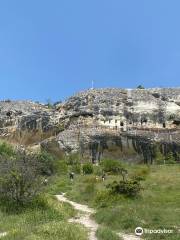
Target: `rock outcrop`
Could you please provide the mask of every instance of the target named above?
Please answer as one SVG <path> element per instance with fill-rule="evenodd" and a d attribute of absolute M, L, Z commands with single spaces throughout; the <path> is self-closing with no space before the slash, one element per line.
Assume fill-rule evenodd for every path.
<path fill-rule="evenodd" d="M 180 88 L 175 89 L 145 89 L 147 90 L 135 89 L 130 90 L 124 89 L 99 89 L 89 90 L 78 94 L 70 98 L 63 104 L 58 107 L 63 116 L 68 117 L 88 116 L 92 116 L 96 120 L 98 120 L 99 124 L 103 126 L 115 127 L 117 126 L 118 128 L 123 126 L 130 127 L 134 126 L 138 127 L 145 126 L 149 128 L 173 128 L 180 123 Z"/>
<path fill-rule="evenodd" d="M 175 159 L 179 161 L 180 149 L 180 88 L 171 88 L 161 89 L 93 89 L 81 92 L 68 99 L 63 103 L 57 104 L 51 109 L 46 106 L 41 104 L 30 102 L 16 102 L 8 101 L 0 102 L 0 136 L 8 139 L 12 141 L 27 145 L 41 142 L 42 147 L 50 149 L 62 150 L 67 153 L 76 152 L 80 152 L 82 157 L 90 157 L 94 162 L 101 159 L 103 155 L 112 155 L 117 158 L 127 158 L 132 160 L 141 159 L 152 162 L 157 150 L 156 145 L 162 153 L 167 154 L 170 150 L 174 155 Z"/>
<path fill-rule="evenodd" d="M 57 126 L 59 123 L 57 117 L 56 111 L 53 110 L 42 104 L 32 102 L 28 101 L 13 101 L 8 100 L 0 102 L 0 137 L 7 139 L 13 142 L 21 143 L 26 145 L 36 143 L 41 141 L 45 138 L 54 134 L 57 130 Z"/>
<path fill-rule="evenodd" d="M 172 89 L 147 89 L 143 90 L 137 89 L 92 89 L 78 94 L 70 98 L 62 104 L 55 106 L 60 113 L 60 122 L 64 122 L 65 126 L 64 130 L 58 134 L 55 140 L 59 144 L 60 148 L 68 152 L 79 151 L 83 154 L 91 156 L 92 161 L 96 161 L 100 159 L 103 154 L 107 155 L 110 150 L 111 156 L 127 158 L 133 160 L 140 157 L 146 161 L 153 161 L 156 150 L 155 145 L 159 145 L 159 148 L 164 155 L 171 151 L 173 152 L 176 159 L 179 159 L 180 133 L 180 88 Z"/>

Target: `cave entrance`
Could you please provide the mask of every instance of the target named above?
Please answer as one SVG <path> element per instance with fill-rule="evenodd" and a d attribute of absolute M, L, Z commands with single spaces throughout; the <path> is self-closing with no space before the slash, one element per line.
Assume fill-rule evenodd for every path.
<path fill-rule="evenodd" d="M 120 122 L 120 126 L 123 127 L 124 125 L 124 123 L 122 122 Z"/>
<path fill-rule="evenodd" d="M 174 120 L 173 123 L 174 125 L 179 126 L 180 126 L 180 120 Z"/>
<path fill-rule="evenodd" d="M 163 123 L 163 128 L 166 128 L 166 123 Z"/>

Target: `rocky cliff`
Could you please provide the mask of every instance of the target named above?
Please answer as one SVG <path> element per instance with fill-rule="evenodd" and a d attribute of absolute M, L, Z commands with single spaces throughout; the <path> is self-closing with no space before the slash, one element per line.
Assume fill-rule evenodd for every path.
<path fill-rule="evenodd" d="M 49 108 L 45 105 L 28 101 L 13 101 L 7 100 L 0 102 L 0 137 L 4 139 L 8 139 L 10 141 L 19 143 L 24 144 L 31 144 L 39 142 L 48 137 L 53 135 L 57 131 L 58 123 L 57 115 L 55 110 Z"/>
<path fill-rule="evenodd" d="M 70 98 L 63 104 L 59 106 L 60 112 L 65 116 L 71 117 L 76 116 L 91 115 L 94 119 L 98 120 L 100 125 L 108 126 L 112 127 L 127 126 L 127 127 L 134 126 L 140 126 L 163 128 L 173 128 L 180 119 L 180 88 L 175 89 L 148 89 L 144 90 L 136 89 L 129 90 L 121 89 L 98 89 L 85 91 L 78 94 Z M 122 123 L 119 126 L 118 123 Z"/>
<path fill-rule="evenodd" d="M 170 89 L 147 89 L 143 90 L 137 89 L 93 89 L 79 93 L 69 99 L 62 104 L 55 106 L 60 114 L 60 122 L 64 122 L 65 129 L 58 134 L 55 140 L 61 148 L 68 152 L 79 151 L 83 154 L 91 156 L 92 161 L 97 161 L 103 155 L 113 155 L 116 157 L 121 157 L 131 159 L 139 159 L 140 156 L 145 161 L 152 161 L 157 150 L 156 145 L 163 154 L 167 154 L 172 151 L 176 159 L 179 159 L 180 133 L 180 88 Z"/>
<path fill-rule="evenodd" d="M 49 108 L 45 105 L 31 102 L 18 102 L 6 101 L 0 102 L 0 136 L 21 144 L 36 144 L 41 142 L 42 147 L 50 149 L 62 150 L 67 153 L 74 152 L 80 152 L 82 157 L 89 157 L 94 161 L 99 160 L 103 155 L 126 158 L 134 160 L 140 158 L 146 161 L 153 161 L 157 145 L 162 153 L 167 154 L 170 150 L 178 161 L 180 150 L 180 88 L 171 88 L 159 89 L 93 89 L 78 93 L 61 104 L 56 104 L 53 108 Z"/>

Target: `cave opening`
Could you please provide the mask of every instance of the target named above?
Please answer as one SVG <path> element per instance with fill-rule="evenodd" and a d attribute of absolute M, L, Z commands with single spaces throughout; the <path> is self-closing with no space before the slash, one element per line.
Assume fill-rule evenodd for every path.
<path fill-rule="evenodd" d="M 179 126 L 180 126 L 180 120 L 174 120 L 173 123 L 174 125 Z"/>

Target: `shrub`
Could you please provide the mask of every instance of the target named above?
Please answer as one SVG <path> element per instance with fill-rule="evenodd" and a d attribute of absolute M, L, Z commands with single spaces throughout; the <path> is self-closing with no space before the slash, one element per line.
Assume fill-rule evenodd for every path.
<path fill-rule="evenodd" d="M 173 154 L 173 152 L 168 152 L 165 156 L 159 151 L 157 151 L 156 154 L 156 163 L 159 164 L 175 164 L 176 162 L 175 158 Z"/>
<path fill-rule="evenodd" d="M 6 143 L 7 142 L 3 142 L 1 143 L 0 144 L 0 155 L 14 156 L 13 155 L 15 154 L 12 146 Z"/>
<path fill-rule="evenodd" d="M 102 176 L 103 172 L 101 167 L 99 166 L 94 165 L 94 174 L 97 176 Z"/>
<path fill-rule="evenodd" d="M 79 155 L 77 154 L 70 154 L 67 159 L 67 164 L 70 165 L 71 165 L 71 166 L 70 170 L 76 173 L 76 174 L 80 174 L 81 172 L 81 165 L 79 159 Z"/>
<path fill-rule="evenodd" d="M 91 163 L 85 163 L 83 166 L 83 174 L 92 174 L 93 172 L 93 164 Z"/>
<path fill-rule="evenodd" d="M 32 155 L 26 155 L 21 153 L 16 156 L 17 157 L 12 158 L 1 156 L 0 163 L 0 193 L 1 197 L 6 198 L 9 200 L 14 201 L 23 205 L 25 203 L 31 200 L 37 195 L 41 188 L 43 182 L 39 174 L 39 168 L 38 161 L 36 157 Z"/>
<path fill-rule="evenodd" d="M 65 174 L 68 172 L 68 167 L 66 161 L 62 160 L 61 159 L 58 163 L 58 173 Z"/>
<path fill-rule="evenodd" d="M 133 180 L 142 181 L 144 181 L 149 173 L 150 173 L 150 169 L 148 167 L 144 167 L 136 170 L 135 171 L 132 177 Z"/>
<path fill-rule="evenodd" d="M 168 164 L 175 164 L 176 162 L 174 157 L 173 152 L 169 152 L 166 156 L 165 159 L 165 163 Z"/>
<path fill-rule="evenodd" d="M 81 164 L 78 162 L 74 163 L 72 166 L 71 164 L 71 168 L 70 168 L 72 172 L 77 173 L 75 174 L 80 174 L 81 172 Z"/>
<path fill-rule="evenodd" d="M 102 207 L 106 207 L 110 205 L 111 204 L 110 197 L 111 197 L 110 193 L 107 189 L 105 190 L 98 191 L 96 195 L 94 200 L 95 204 L 102 208 Z"/>
<path fill-rule="evenodd" d="M 108 160 L 103 160 L 101 164 L 104 171 L 109 173 L 116 174 L 121 172 L 122 166 L 121 162 L 117 160 L 110 160 L 106 159 Z"/>
<path fill-rule="evenodd" d="M 45 151 L 42 151 L 37 157 L 37 159 L 40 165 L 38 166 L 40 166 L 40 170 L 41 174 L 49 176 L 53 174 L 57 169 L 55 158 L 50 154 Z"/>
<path fill-rule="evenodd" d="M 79 163 L 79 155 L 76 153 L 72 153 L 74 154 L 70 154 L 67 158 L 67 164 L 69 165 L 73 165 L 77 163 Z"/>
<path fill-rule="evenodd" d="M 121 194 L 125 195 L 129 197 L 133 197 L 137 196 L 142 188 L 139 181 L 135 180 L 129 180 L 125 181 L 118 181 L 120 182 L 115 181 L 106 187 L 111 189 L 111 193 L 116 194 Z"/>
<path fill-rule="evenodd" d="M 156 164 L 163 164 L 164 162 L 164 158 L 165 158 L 163 154 L 158 150 L 155 152 L 155 160 Z"/>
<path fill-rule="evenodd" d="M 142 85 L 138 85 L 137 88 L 138 89 L 144 89 L 146 88 Z"/>

